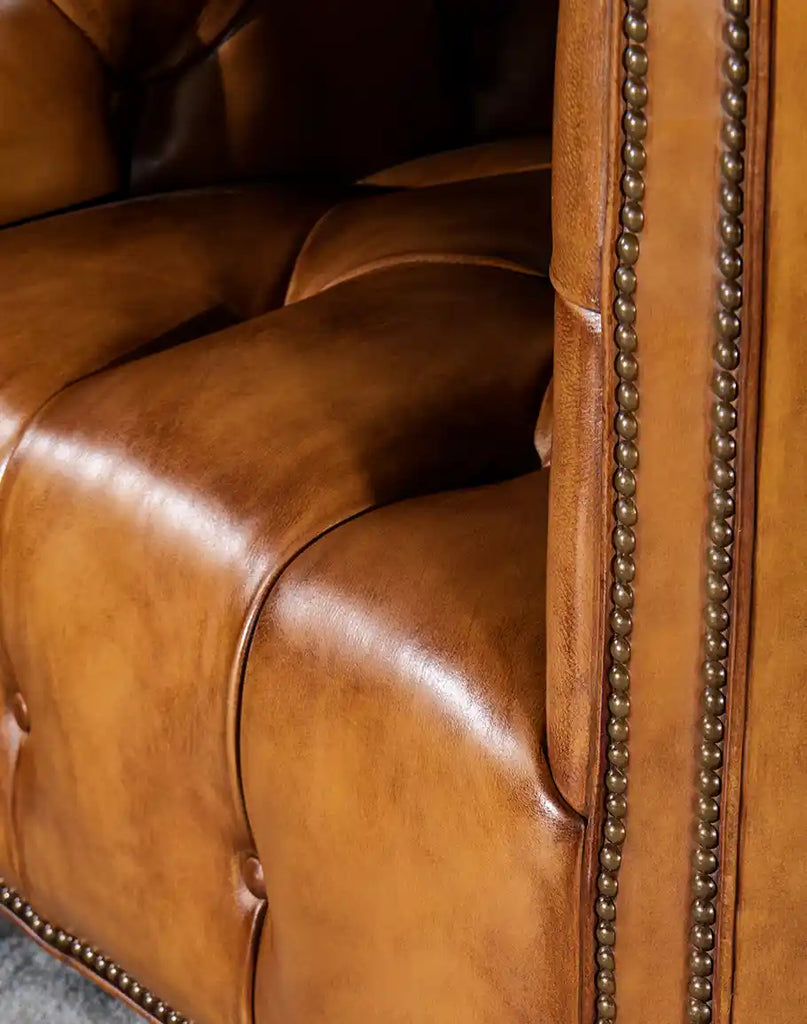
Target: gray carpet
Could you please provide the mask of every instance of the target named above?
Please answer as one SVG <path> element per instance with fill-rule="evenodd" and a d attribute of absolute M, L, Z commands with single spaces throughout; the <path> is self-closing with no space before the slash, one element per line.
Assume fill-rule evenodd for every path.
<path fill-rule="evenodd" d="M 131 1024 L 142 1023 L 142 1018 L 106 994 L 91 982 L 43 951 L 15 926 L 0 917 L 0 1024 Z"/>

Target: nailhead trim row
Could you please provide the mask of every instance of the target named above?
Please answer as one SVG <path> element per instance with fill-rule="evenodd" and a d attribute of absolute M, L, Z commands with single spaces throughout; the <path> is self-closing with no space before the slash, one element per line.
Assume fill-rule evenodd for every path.
<path fill-rule="evenodd" d="M 112 985 L 160 1024 L 193 1024 L 182 1016 L 143 987 L 120 967 L 89 944 L 56 927 L 41 917 L 23 897 L 0 878 L 0 904 L 34 933 L 47 945 Z"/>
<path fill-rule="evenodd" d="M 721 240 L 717 262 L 719 280 L 712 384 L 712 427 L 709 440 L 711 488 L 708 503 L 702 679 L 694 840 L 687 1018 L 694 1024 L 710 1024 L 712 1017 L 715 933 L 719 878 L 719 830 L 729 646 L 733 531 L 731 524 L 735 511 L 737 438 L 742 297 L 743 194 L 746 104 L 746 88 L 749 77 L 749 0 L 724 0 L 725 11 L 722 110 L 719 203 L 719 232 Z"/>
<path fill-rule="evenodd" d="M 617 1015 L 615 946 L 618 879 L 626 833 L 629 739 L 631 633 L 633 628 L 635 525 L 637 521 L 636 472 L 639 460 L 637 411 L 639 403 L 635 291 L 637 284 L 636 267 L 640 252 L 639 238 L 645 220 L 643 211 L 645 151 L 648 55 L 643 45 L 649 32 L 645 13 L 649 0 L 626 0 L 623 24 L 623 95 L 620 233 L 615 247 L 618 261 L 614 279 L 616 294 L 613 309 L 616 321 L 615 335 L 616 409 L 614 426 L 617 440 L 613 452 L 613 486 L 614 492 L 608 653 L 609 659 L 606 731 L 607 735 L 603 834 L 601 840 L 595 905 L 596 929 L 595 1021 L 599 1024 L 610 1024 Z"/>

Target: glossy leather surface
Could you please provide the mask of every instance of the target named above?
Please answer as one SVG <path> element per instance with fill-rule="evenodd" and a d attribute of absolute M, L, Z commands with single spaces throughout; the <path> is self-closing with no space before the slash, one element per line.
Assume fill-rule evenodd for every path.
<path fill-rule="evenodd" d="M 331 201 L 287 188 L 219 190 L 140 200 L 67 215 L 0 232 L 0 260 L 3 282 L 0 292 L 2 405 L 0 415 L 0 479 L 26 425 L 50 398 L 77 380 L 110 366 L 179 344 L 250 317 L 281 303 L 296 255 L 310 227 Z M 0 717 L 0 747 L 6 767 L 0 774 L 0 853 L 7 878 L 16 863 L 10 838 L 11 793 L 9 787 L 19 736 L 12 716 Z M 14 673 L 0 660 L 0 707 L 9 707 L 15 691 Z"/>
<path fill-rule="evenodd" d="M 84 224 L 88 270 L 57 286 L 30 274 L 49 324 L 59 309 L 83 360 L 93 339 L 104 360 L 69 363 L 70 348 L 51 354 L 54 378 L 29 371 L 40 389 L 28 417 L 45 401 L 46 390 L 61 390 L 28 424 L 3 482 L 2 625 L 8 660 L 6 694 L 23 693 L 33 727 L 24 737 L 5 715 L 5 842 L 13 876 L 45 914 L 94 940 L 157 992 L 202 1022 L 249 1019 L 253 933 L 261 908 L 242 875 L 253 841 L 242 804 L 236 739 L 241 663 L 262 593 L 297 553 L 345 519 L 407 495 L 521 473 L 537 463 L 531 434 L 551 365 L 553 291 L 544 277 L 475 260 L 437 265 L 416 260 L 358 276 L 304 300 L 256 317 L 282 300 L 295 252 L 326 200 L 291 201 L 289 193 L 260 190 L 202 193 L 117 205 L 8 231 L 1 237 L 22 280 L 27 258 L 39 268 L 75 224 Z M 493 221 L 461 184 L 442 187 L 455 226 L 465 224 L 483 254 L 501 244 Z M 435 210 L 428 190 L 417 190 L 399 227 L 380 221 L 390 246 L 409 248 L 407 230 L 418 209 Z M 143 256 L 116 264 L 120 224 L 136 224 Z M 223 308 L 233 326 L 219 333 L 206 314 Z M 158 846 L 160 871 L 142 874 L 140 866 Z M 127 300 L 138 313 L 127 332 L 120 329 Z M 508 195 L 507 177 L 493 178 Z"/>
<path fill-rule="evenodd" d="M 295 256 L 308 230 L 329 201 L 287 189 L 252 189 L 214 191 L 142 200 L 77 213 L 0 233 L 4 281 L 0 302 L 4 327 L 2 352 L 3 402 L 1 463 L 3 471 L 26 426 L 52 395 L 108 366 L 145 356 L 255 315 L 282 301 Z M 25 759 L 27 740 L 13 711 L 24 698 L 30 720 L 30 698 L 19 693 L 20 680 L 3 655 L 0 733 L 3 767 L 0 773 L 0 860 L 3 876 L 21 885 L 27 879 L 15 837 L 15 786 L 18 758 Z M 66 808 L 74 807 L 78 799 L 73 776 L 67 776 Z M 88 814 L 95 821 L 105 800 L 101 791 Z M 66 924 L 74 919 L 75 909 L 69 904 L 60 915 Z M 63 765 L 70 759 L 64 750 L 53 754 Z M 32 743 L 43 728 L 37 717 Z M 95 758 L 88 748 L 88 771 Z"/>
<path fill-rule="evenodd" d="M 58 924 L 84 935 L 200 1024 L 362 1024 L 377 1017 L 415 1024 L 590 1021 L 596 984 L 607 994 L 612 978 L 594 973 L 596 895 L 616 892 L 613 874 L 598 878 L 606 748 L 603 724 L 612 522 L 614 274 L 621 207 L 623 4 L 561 0 L 552 141 L 548 136 L 555 5 L 527 0 L 359 0 L 347 5 L 229 0 L 8 0 L 0 5 L 0 222 L 42 218 L 0 233 L 0 872 Z M 630 716 L 627 825 L 618 876 L 616 993 L 620 1024 L 667 1024 L 685 1014 L 704 589 L 721 123 L 736 97 L 722 95 L 725 0 L 655 0 L 649 5 L 647 133 L 636 293 L 639 402 L 635 597 L 630 612 Z M 751 4 L 753 42 L 746 153 L 740 436 L 718 882 L 717 921 L 712 1024 L 750 1024 L 765 1015 L 796 1024 L 801 1010 L 803 690 L 802 528 L 804 440 L 802 230 L 803 15 L 779 2 L 769 73 L 766 0 Z M 53 217 L 47 211 L 107 196 L 124 200 Z M 132 192 L 201 187 L 133 201 Z"/>
<path fill-rule="evenodd" d="M 616 90 L 612 86 L 619 73 L 619 56 L 614 54 L 619 24 L 617 8 L 598 0 L 566 0 L 560 6 L 557 50 L 553 144 L 552 219 L 553 243 L 550 276 L 557 295 L 555 334 L 558 340 L 554 399 L 557 436 L 549 520 L 547 597 L 548 607 L 548 735 L 550 762 L 563 795 L 576 809 L 593 813 L 596 800 L 599 696 L 603 671 L 604 582 L 607 557 L 603 546 L 609 512 L 606 482 L 608 477 L 605 408 L 610 397 L 605 385 L 610 341 L 600 310 L 610 305 L 611 280 L 604 280 L 603 262 L 617 230 L 609 218 L 611 198 L 605 183 L 615 174 L 616 144 L 608 132 L 617 130 L 611 119 Z"/>
<path fill-rule="evenodd" d="M 603 246 L 609 244 L 604 237 L 606 201 L 605 183 L 618 153 L 609 144 L 609 126 L 618 95 L 614 85 L 619 73 L 619 54 L 615 55 L 621 12 L 606 0 L 564 0 L 560 5 L 557 44 L 553 144 L 553 162 L 555 174 L 552 221 L 555 235 L 552 262 L 552 277 L 556 288 L 567 300 L 584 308 L 599 309 Z"/>
<path fill-rule="evenodd" d="M 469 265 L 496 267 L 521 273 L 547 276 L 551 243 L 550 210 L 550 171 L 546 169 L 425 187 L 342 203 L 322 218 L 308 238 L 298 260 L 286 299 L 295 302 L 357 275 L 407 264 Z"/>
<path fill-rule="evenodd" d="M 261 592 L 301 548 L 345 518 L 420 490 L 460 484 L 526 468 L 535 460 L 530 439 L 540 397 L 537 384 L 550 356 L 551 291 L 542 279 L 487 269 L 426 267 L 369 275 L 247 324 L 114 370 L 65 392 L 29 427 L 6 484 L 2 581 L 3 626 L 15 683 L 25 695 L 34 725 L 15 766 L 15 827 L 24 889 L 56 920 L 68 919 L 174 1004 L 189 1008 L 201 1021 L 240 1020 L 248 997 L 249 931 L 256 906 L 240 887 L 234 865 L 250 840 L 240 804 L 234 734 L 241 655 Z M 139 865 L 159 845 L 160 871 L 144 875 Z M 535 323 L 545 324 L 544 345 L 535 345 Z M 53 621 L 70 622 L 70 631 L 52 630 Z M 51 856 L 53 836 L 59 836 L 60 857 Z M 105 773 L 96 776 L 94 765 L 103 754 Z"/>
<path fill-rule="evenodd" d="M 637 530 L 635 627 L 631 671 L 635 681 L 631 720 L 631 828 L 625 852 L 625 872 L 620 878 L 622 905 L 620 940 L 629 953 L 622 958 L 622 1002 L 627 1020 L 664 1021 L 681 1012 L 686 998 L 688 938 L 686 925 L 691 901 L 691 858 L 695 728 L 699 713 L 699 665 L 702 657 L 703 555 L 708 478 L 709 392 L 714 336 L 718 172 L 715 154 L 720 128 L 721 5 L 686 1 L 659 5 L 647 46 L 655 77 L 652 107 L 655 134 L 647 140 L 645 227 L 638 273 L 642 274 L 642 311 L 638 327 L 642 334 L 640 513 Z M 692 183 L 682 193 L 681 180 Z M 689 74 L 679 74 L 684 61 Z M 665 813 L 659 814 L 661 793 Z"/>
<path fill-rule="evenodd" d="M 486 1022 L 575 1020 L 577 1004 L 577 901 L 582 822 L 564 806 L 551 778 L 544 753 L 544 591 L 547 473 L 541 472 L 491 487 L 413 500 L 362 516 L 313 544 L 288 567 L 269 594 L 260 617 L 245 678 L 241 743 L 246 804 L 258 850 L 265 864 L 272 929 L 264 929 L 258 957 L 256 1024 L 379 1020 Z"/>
<path fill-rule="evenodd" d="M 63 207 L 117 190 L 119 179 L 116 155 L 104 127 L 106 99 L 104 65 L 79 30 L 68 22 L 49 0 L 13 0 L 0 6 L 0 225 L 55 208 Z"/>
<path fill-rule="evenodd" d="M 2 347 L 2 415 L 0 419 L 0 465 L 4 465 L 22 427 L 48 398 L 74 381 L 107 365 L 179 343 L 280 306 L 299 250 L 315 221 L 333 203 L 333 197 L 278 186 L 218 190 L 144 199 L 86 210 L 0 232 Z"/>
<path fill-rule="evenodd" d="M 574 1013 L 582 822 L 555 790 L 545 757 L 543 646 L 547 474 L 538 474 L 533 430 L 551 373 L 553 292 L 547 278 L 551 240 L 549 166 L 555 3 L 438 0 L 278 4 L 256 1 L 14 0 L 0 7 L 0 223 L 40 218 L 0 233 L 0 427 L 0 875 L 26 893 L 43 916 L 86 938 L 198 1024 L 326 1019 L 360 1023 L 378 1012 L 424 1020 L 435 1012 L 485 1021 Z M 295 787 L 318 779 L 322 756 L 312 746 L 309 761 L 264 746 L 263 710 L 246 731 L 244 701 L 277 700 L 272 729 L 291 711 L 315 741 L 321 729 L 313 706 L 265 670 L 265 657 L 291 657 L 298 644 L 249 647 L 266 595 L 287 600 L 297 568 L 320 547 L 332 573 L 385 596 L 403 642 L 432 625 L 435 650 L 464 629 L 440 661 L 460 705 L 376 708 L 394 742 L 386 768 L 396 855 L 368 830 L 362 869 L 347 875 L 357 842 L 327 843 Z M 318 915 L 349 915 L 354 937 L 312 923 L 312 905 L 294 905 L 304 857 L 290 863 L 280 843 L 323 861 Z M 287 830 L 268 839 L 265 778 L 285 779 Z M 388 684 L 401 694 L 423 690 L 421 665 L 403 660 Z M 395 811 L 396 792 L 417 804 L 426 785 L 435 797 L 421 817 Z M 403 742 L 420 730 L 425 766 L 408 771 Z M 368 810 L 363 793 L 338 823 L 345 837 Z M 319 638 L 349 652 L 353 637 L 313 625 Z M 358 656 L 356 685 L 374 686 L 373 664 Z M 106 197 L 120 200 L 53 217 L 45 213 Z M 471 486 L 476 490 L 409 503 L 410 496 Z M 465 843 L 457 847 L 445 823 L 452 807 Z M 497 892 L 482 890 L 491 874 L 508 880 Z M 420 895 L 410 911 L 401 895 L 417 885 Z M 287 953 L 302 944 L 309 948 L 306 964 Z M 179 190 L 133 201 L 131 193 Z M 346 763 L 340 785 L 354 785 Z"/>
<path fill-rule="evenodd" d="M 418 188 L 499 175 L 550 169 L 552 137 L 548 134 L 489 143 L 485 143 L 415 159 L 378 172 L 363 179 L 360 183 L 385 188 Z"/>
<path fill-rule="evenodd" d="M 602 466 L 603 400 L 603 340 L 600 314 L 573 306 L 559 296 L 556 300 L 551 455 L 552 467 L 548 535 L 547 596 L 547 735 L 549 759 L 558 788 L 570 805 L 584 815 L 589 810 L 596 786 L 592 774 L 593 753 L 598 743 L 599 682 L 601 678 L 604 639 L 601 614 L 603 563 L 607 529 L 603 513 L 603 478 L 608 470 Z"/>
<path fill-rule="evenodd" d="M 638 446 L 635 604 L 632 610 L 629 825 L 619 880 L 619 1013 L 624 1024 L 682 1019 L 686 1005 L 696 738 L 701 682 L 704 558 L 712 355 L 716 301 L 715 270 L 718 167 L 715 155 L 720 133 L 721 2 L 676 1 L 656 3 L 646 46 L 653 77 L 649 87 L 646 183 L 641 253 L 637 266 L 637 317 L 640 401 Z M 616 258 L 611 244 L 604 249 L 603 291 L 612 286 Z M 606 339 L 611 346 L 615 326 L 610 301 L 603 303 Z M 613 394 L 614 376 L 610 357 L 607 361 L 606 393 Z M 609 454 L 614 438 L 610 431 L 603 448 Z M 619 178 L 610 185 L 618 197 Z"/>
<path fill-rule="evenodd" d="M 648 82 L 646 160 L 635 292 L 639 399 L 634 601 L 631 607 L 627 830 L 619 871 L 616 907 L 616 999 L 622 1023 L 683 1019 L 688 1000 L 693 832 L 703 660 L 705 549 L 717 284 L 720 131 L 727 104 L 722 83 L 724 4 L 657 0 L 647 8 Z M 624 7 L 569 2 L 561 6 L 553 151 L 553 281 L 558 291 L 549 538 L 547 715 L 549 761 L 560 790 L 575 807 L 588 812 L 593 828 L 585 868 L 589 918 L 583 925 L 582 1014 L 588 1020 L 595 1000 L 594 918 L 605 769 L 603 627 L 608 623 L 612 517 L 614 346 L 614 244 L 619 232 Z M 799 506 L 799 473 L 779 474 L 780 454 L 770 455 L 787 433 L 789 466 L 806 448 L 799 418 L 798 312 L 799 150 L 794 135 L 803 107 L 796 58 L 802 14 L 793 10 L 784 58 L 788 71 L 773 123 L 780 123 L 780 184 L 769 208 L 780 253 L 768 308 L 777 320 L 769 357 L 771 381 L 762 400 L 762 449 L 756 452 L 753 417 L 745 422 L 743 466 L 759 462 L 768 538 L 755 564 L 768 598 L 753 598 L 767 631 L 751 633 L 759 654 L 752 656 L 748 732 L 743 736 L 742 714 L 724 746 L 724 798 L 720 821 L 719 930 L 714 973 L 714 1021 L 751 1020 L 767 1012 L 771 979 L 778 987 L 771 1004 L 786 1019 L 799 1016 L 798 987 L 784 979 L 800 949 L 799 881 L 782 882 L 783 899 L 777 907 L 768 866 L 795 862 L 803 830 L 781 808 L 785 763 L 798 775 L 799 714 L 785 680 L 799 690 L 793 654 L 805 646 L 792 568 L 798 561 L 795 522 L 786 512 Z M 757 205 L 765 193 L 764 124 L 768 116 L 764 96 L 750 109 L 745 187 L 743 382 L 751 405 L 757 384 L 754 354 L 760 318 L 753 304 L 765 227 Z M 737 533 L 733 586 L 741 610 L 753 583 L 747 538 Z M 730 670 L 740 688 L 748 649 L 746 623 L 740 614 L 732 621 Z M 755 95 L 768 67 L 755 49 L 750 94 Z M 753 4 L 753 32 L 763 36 L 764 4 Z M 747 532 L 754 520 L 743 509 L 734 530 Z M 743 746 L 753 752 L 740 793 Z M 770 686 L 777 688 L 776 712 L 767 712 Z M 802 812 L 792 788 L 792 816 Z M 785 548 L 795 555 L 785 573 Z M 782 194 L 794 204 L 784 215 Z M 784 627 L 782 601 L 791 613 Z"/>

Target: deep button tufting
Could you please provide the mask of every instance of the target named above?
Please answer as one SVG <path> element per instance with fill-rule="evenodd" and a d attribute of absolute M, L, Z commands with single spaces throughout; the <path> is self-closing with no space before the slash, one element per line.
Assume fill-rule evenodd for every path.
<path fill-rule="evenodd" d="M 10 708 L 13 716 L 18 726 L 22 732 L 26 734 L 30 732 L 30 717 L 28 707 L 24 697 L 21 692 L 16 692 L 13 696 L 10 703 Z"/>
<path fill-rule="evenodd" d="M 347 518 L 418 492 L 513 475 L 537 465 L 531 437 L 551 359 L 554 297 L 548 280 L 481 266 L 406 266 L 356 279 L 302 302 L 87 378 L 64 390 L 29 423 L 15 456 L 3 507 L 2 610 L 9 669 L 31 705 L 36 749 L 19 758 L 14 775 L 14 814 L 29 879 L 44 878 L 54 901 L 42 911 L 89 935 L 151 988 L 202 1021 L 248 1021 L 253 940 L 263 903 L 248 896 L 240 875 L 240 854 L 255 852 L 242 808 L 236 728 L 244 647 L 262 594 L 297 553 Z M 285 880 L 278 881 L 274 846 L 263 832 L 268 886 L 289 898 Z M 88 667 L 102 665 L 104 685 L 88 686 Z M 285 790 L 296 805 L 297 782 Z M 310 714 L 301 690 L 300 714 Z M 156 856 L 158 869 L 142 871 Z"/>
<path fill-rule="evenodd" d="M 253 854 L 247 854 L 242 858 L 241 871 L 242 877 L 247 889 L 258 899 L 264 901 L 267 899 L 267 895 L 265 879 L 263 867 L 258 857 Z"/>

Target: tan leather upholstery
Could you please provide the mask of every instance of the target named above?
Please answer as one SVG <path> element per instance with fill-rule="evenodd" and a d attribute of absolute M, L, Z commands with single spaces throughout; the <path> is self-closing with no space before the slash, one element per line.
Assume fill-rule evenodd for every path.
<path fill-rule="evenodd" d="M 597 744 L 599 703 L 597 697 L 604 643 L 600 609 L 606 526 L 603 513 L 603 456 L 602 445 L 604 388 L 603 375 L 603 344 L 600 314 L 571 305 L 559 295 L 556 300 L 553 399 L 551 496 L 548 529 L 547 598 L 547 737 L 549 758 L 556 781 L 565 798 L 579 813 L 586 813 L 596 798 L 596 778 L 592 771 L 592 752 Z"/>
<path fill-rule="evenodd" d="M 8 667 L 7 706 L 22 692 L 32 727 L 25 738 L 10 713 L 4 718 L 6 755 L 12 759 L 5 831 L 12 876 L 47 915 L 92 938 L 149 986 L 202 1021 L 248 1019 L 260 905 L 244 886 L 241 865 L 253 846 L 250 805 L 243 805 L 238 754 L 239 684 L 248 638 L 263 595 L 297 554 L 347 518 L 415 493 L 521 474 L 538 464 L 531 435 L 551 365 L 553 289 L 529 262 L 546 261 L 546 247 L 507 270 L 495 264 L 508 236 L 468 182 L 350 201 L 325 218 L 373 225 L 395 258 L 388 269 L 358 268 L 351 279 L 259 317 L 254 314 L 282 303 L 293 256 L 324 203 L 267 188 L 134 201 L 9 230 L 2 237 L 11 267 L 39 266 L 79 232 L 89 255 L 61 285 L 31 278 L 30 288 L 47 297 L 48 324 L 58 315 L 77 354 L 75 366 L 66 361 L 71 348 L 53 351 L 54 378 L 35 365 L 25 368 L 41 390 L 19 414 L 25 429 L 6 474 L 0 579 Z M 519 203 L 534 196 L 537 225 L 548 217 L 544 171 L 520 184 Z M 131 222 L 143 256 L 118 266 L 115 241 Z M 486 194 L 505 211 L 513 193 L 509 176 L 492 177 Z M 576 832 L 570 824 L 570 847 L 552 854 L 562 871 L 574 873 Z M 451 242 L 458 260 L 435 264 L 418 257 Z M 143 874 L 139 867 L 159 845 L 160 870 Z M 64 389 L 71 380 L 116 361 L 120 364 Z M 338 276 L 343 249 L 336 241 L 329 273 Z M 398 199 L 406 201 L 407 217 L 394 217 Z M 63 391 L 42 408 L 46 389 Z M 217 317 L 236 324 L 216 334 Z M 53 835 L 60 836 L 60 857 L 52 858 Z M 52 630 L 52 621 L 70 621 L 70 630 Z M 138 314 L 123 331 L 128 308 Z"/>
<path fill-rule="evenodd" d="M 644 1015 L 651 1000 L 658 1022 L 680 1013 L 687 982 L 688 935 L 685 927 L 691 899 L 693 741 L 699 709 L 699 662 L 702 648 L 703 526 L 705 518 L 709 418 L 708 392 L 715 317 L 714 230 L 719 179 L 714 149 L 720 132 L 720 23 L 706 4 L 687 1 L 658 7 L 646 49 L 654 68 L 653 100 L 647 114 L 654 119 L 654 134 L 647 142 L 645 229 L 642 234 L 641 275 L 641 424 L 640 517 L 636 530 L 636 577 L 631 669 L 634 685 L 631 719 L 631 822 L 620 879 L 621 1005 L 628 1020 Z M 669 253 L 687 251 L 687 259 L 670 260 Z M 692 32 L 678 33 L 682 17 Z M 664 814 L 659 816 L 659 799 L 663 792 Z M 682 194 L 681 180 L 691 182 Z M 679 75 L 685 61 L 689 73 Z M 646 942 L 649 928 L 655 941 Z"/>
<path fill-rule="evenodd" d="M 339 527 L 296 559 L 273 587 L 262 612 L 246 674 L 242 720 L 242 749 L 245 795 L 257 848 L 266 865 L 271 931 L 264 931 L 259 953 L 256 1022 L 363 1021 L 376 1018 L 479 1021 L 573 1020 L 577 999 L 577 894 L 582 827 L 557 794 L 544 755 L 542 620 L 546 474 L 538 473 L 492 487 L 400 503 Z M 441 615 L 433 614 L 434 593 L 441 594 Z M 490 573 L 491 564 L 508 565 L 506 573 Z M 368 577 L 359 566 L 378 566 Z"/>
<path fill-rule="evenodd" d="M 341 204 L 322 218 L 308 238 L 295 267 L 286 301 L 298 301 L 357 275 L 401 265 L 429 263 L 496 267 L 521 273 L 547 275 L 551 245 L 549 208 L 550 196 L 550 175 L 548 169 L 516 174 L 500 174 L 492 177 L 421 188 Z"/>
<path fill-rule="evenodd" d="M 0 423 L 0 474 L 4 472 L 24 429 L 49 398 L 78 379 L 118 362 L 143 356 L 254 315 L 282 300 L 296 252 L 310 227 L 327 203 L 283 189 L 256 188 L 147 199 L 73 214 L 7 231 L 0 235 L 0 263 L 3 269 L 0 315 L 3 325 L 2 419 Z M 0 772 L 0 852 L 5 876 L 17 876 L 11 826 L 13 765 L 20 732 L 9 710 L 17 683 L 4 661 L 0 691 L 5 714 L 0 718 L 0 744 L 7 767 Z"/>
<path fill-rule="evenodd" d="M 64 18 L 50 0 L 26 0 L 6 3 L 0 9 L 0 224 L 116 191 L 119 183 L 117 163 L 113 147 L 104 127 L 106 99 L 103 63 L 79 30 Z"/>
<path fill-rule="evenodd" d="M 600 308 L 600 269 L 605 237 L 605 182 L 616 158 L 607 133 L 611 114 L 617 102 L 612 88 L 608 87 L 619 73 L 612 64 L 618 19 L 606 0 L 565 0 L 560 5 L 557 45 L 553 146 L 555 185 L 553 193 L 553 226 L 555 230 L 552 276 L 557 291 L 571 302 L 586 308 Z"/>
<path fill-rule="evenodd" d="M 804 13 L 786 0 L 350 0 L 178 0 L 11 0 L 0 4 L 0 224 L 0 255 L 0 912 L 162 1024 L 454 1024 L 670 1024 L 750 1024 L 767 1015 L 795 1024 L 803 1017 L 803 761 L 805 360 L 802 340 Z"/>
<path fill-rule="evenodd" d="M 145 199 L 74 213 L 0 233 L 0 260 L 4 278 L 0 301 L 3 326 L 3 414 L 0 438 L 0 460 L 4 465 L 21 427 L 50 396 L 76 380 L 110 364 L 163 348 L 256 315 L 281 304 L 298 251 L 314 222 L 330 204 L 327 198 L 280 187 L 255 187 Z"/>
<path fill-rule="evenodd" d="M 803 14 L 791 5 L 769 52 L 770 4 L 662 2 L 634 3 L 623 26 L 602 4 L 561 5 L 555 117 L 552 281 L 558 288 L 552 478 L 549 524 L 547 725 L 549 761 L 561 793 L 593 822 L 586 864 L 591 915 L 583 931 L 582 1015 L 598 996 L 603 1018 L 624 1021 L 749 1021 L 770 1012 L 790 1021 L 803 1017 L 795 973 L 803 921 L 800 879 L 786 876 L 803 849 L 797 781 L 803 717 L 798 709 L 799 654 L 807 638 L 795 595 L 801 474 L 788 471 L 807 450 L 798 349 L 799 153 L 795 139 L 805 103 L 795 55 L 803 41 Z M 636 520 L 629 534 L 614 534 L 615 386 L 631 373 L 637 381 Z M 623 541 L 629 553 L 631 585 L 627 615 L 610 598 L 613 552 Z M 606 808 L 627 824 L 613 872 L 600 854 Z M 637 366 L 620 362 L 612 339 L 618 322 L 635 326 Z M 619 705 L 607 682 L 609 665 L 623 660 L 629 671 L 629 698 Z M 627 133 L 638 148 L 641 180 L 622 181 Z M 635 233 L 636 249 L 627 259 L 614 243 L 621 230 Z M 761 445 L 757 446 L 756 422 L 762 326 Z M 618 90 L 627 71 L 631 111 L 625 118 Z M 729 569 L 716 573 L 711 557 L 724 549 Z M 618 736 L 608 730 L 623 713 L 628 721 Z M 736 429 L 723 429 L 728 414 L 738 417 Z M 784 788 L 793 812 L 781 810 Z M 776 95 L 769 122 L 768 88 Z M 730 348 L 738 331 L 740 357 Z"/>
<path fill-rule="evenodd" d="M 7 481 L 2 584 L 5 635 L 15 685 L 24 693 L 33 726 L 16 765 L 14 830 L 23 888 L 50 917 L 71 922 L 167 998 L 206 1020 L 239 1020 L 248 1001 L 249 937 L 255 906 L 238 882 L 237 860 L 251 846 L 239 795 L 234 733 L 241 659 L 260 595 L 291 558 L 324 531 L 365 509 L 422 490 L 527 468 L 532 460 L 531 427 L 538 409 L 535 381 L 549 355 L 551 294 L 541 280 L 490 270 L 425 269 L 370 275 L 268 317 L 114 370 L 65 392 L 29 427 Z M 458 314 L 467 288 L 478 294 L 463 331 Z M 158 844 L 161 870 L 146 875 L 139 868 Z M 546 330 L 543 350 L 532 342 L 542 309 Z M 223 408 L 231 426 L 224 436 L 217 430 Z M 94 774 L 100 745 L 105 752 L 103 775 Z M 53 631 L 53 621 L 70 621 L 70 631 Z M 60 836 L 60 857 L 51 856 L 53 835 Z M 491 366 L 486 357 L 495 344 L 500 359 Z M 500 338 L 504 322 L 510 355 Z M 503 322 L 500 304 L 513 311 Z"/>
<path fill-rule="evenodd" d="M 361 183 L 386 188 L 416 188 L 522 172 L 549 169 L 551 165 L 551 136 L 547 134 L 491 143 L 485 143 L 415 159 L 383 170 L 362 179 Z"/>
<path fill-rule="evenodd" d="M 606 458 L 603 412 L 605 363 L 609 344 L 600 313 L 608 176 L 615 173 L 608 129 L 615 98 L 606 86 L 619 72 L 611 66 L 615 17 L 605 0 L 568 0 L 560 5 L 557 51 L 553 153 L 552 217 L 553 239 L 551 278 L 558 296 L 555 333 L 559 339 L 554 393 L 556 445 L 549 520 L 547 669 L 548 741 L 553 772 L 566 799 L 579 811 L 589 810 L 597 795 L 589 784 L 596 777 L 591 756 L 599 735 L 597 697 L 602 676 L 602 581 L 607 510 L 603 464 Z"/>

